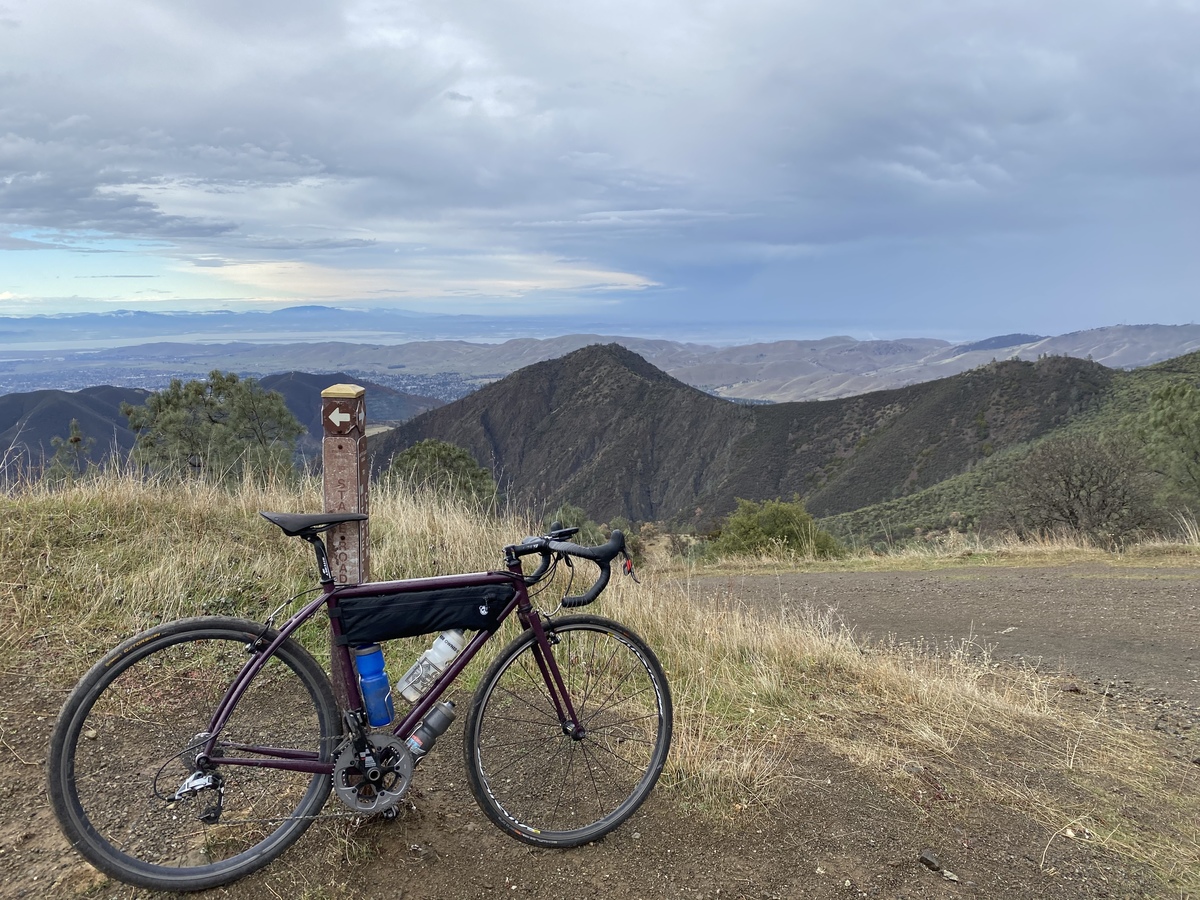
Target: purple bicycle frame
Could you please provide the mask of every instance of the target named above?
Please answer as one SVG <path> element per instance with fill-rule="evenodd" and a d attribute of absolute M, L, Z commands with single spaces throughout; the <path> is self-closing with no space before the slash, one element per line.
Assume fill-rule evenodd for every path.
<path fill-rule="evenodd" d="M 534 655 L 561 723 L 580 733 L 583 727 L 572 704 L 545 633 L 540 616 L 534 614 L 518 560 L 509 570 L 347 585 L 322 584 L 323 593 L 289 618 L 280 628 L 277 636 L 264 648 L 255 647 L 254 655 L 241 669 L 215 711 L 207 729 L 210 736 L 196 761 L 211 759 L 220 734 L 248 686 L 280 646 L 324 604 L 334 613 L 340 600 L 455 587 L 480 587 L 500 584 L 513 586 L 516 592 L 498 617 L 493 630 L 478 631 L 429 689 L 391 731 L 402 740 L 410 736 L 433 705 L 513 611 L 517 610 L 522 627 L 534 633 Z M 319 751 L 245 745 L 223 745 L 219 764 L 279 769 L 331 776 L 334 768 L 332 760 L 322 760 Z M 362 711 L 364 706 L 349 647 L 336 641 L 341 635 L 340 617 L 331 614 L 330 626 L 335 637 L 331 667 L 337 667 L 350 693 L 350 710 Z M 231 757 L 224 754 L 233 749 L 253 756 Z"/>

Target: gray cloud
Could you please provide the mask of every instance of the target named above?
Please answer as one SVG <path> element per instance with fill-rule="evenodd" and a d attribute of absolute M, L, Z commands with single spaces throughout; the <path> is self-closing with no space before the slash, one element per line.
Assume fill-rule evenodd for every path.
<path fill-rule="evenodd" d="M 359 239 L 355 238 L 335 239 L 326 238 L 306 240 L 296 239 L 279 239 L 257 238 L 247 238 L 246 245 L 265 250 L 315 252 L 330 250 L 334 251 L 351 249 L 358 250 L 369 249 L 377 246 L 379 241 L 371 239 Z"/>
<path fill-rule="evenodd" d="M 145 3 L 123 13 L 79 1 L 1 8 L 0 97 L 0 220 L 12 226 L 92 231 L 167 240 L 197 266 L 216 268 L 214 260 L 335 257 L 369 263 L 372 253 L 420 244 L 444 254 L 543 253 L 646 276 L 692 300 L 737 292 L 777 306 L 798 292 L 863 302 L 908 284 L 907 295 L 961 310 L 969 259 L 979 281 L 996 277 L 979 244 L 1009 256 L 1002 269 L 1048 265 L 1034 245 L 1043 241 L 1073 261 L 1126 241 L 1170 293 L 1195 267 L 1160 259 L 1162 236 L 1181 224 L 1194 230 L 1200 202 L 1200 11 L 1184 0 L 1090 0 L 880 4 L 875 2 L 597 3 L 581 8 L 530 0 L 507 3 L 271 2 Z M 858 272 L 874 263 L 888 275 L 873 283 Z M 1104 289 L 1078 272 L 1075 290 Z"/>

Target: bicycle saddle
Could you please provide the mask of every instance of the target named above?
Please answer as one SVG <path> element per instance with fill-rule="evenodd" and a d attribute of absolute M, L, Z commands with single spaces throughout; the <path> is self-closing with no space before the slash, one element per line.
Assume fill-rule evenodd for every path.
<path fill-rule="evenodd" d="M 306 534 L 317 534 L 341 523 L 368 520 L 368 515 L 360 513 L 333 513 L 299 514 L 281 513 L 260 511 L 260 515 L 282 529 L 287 536 L 302 536 Z"/>

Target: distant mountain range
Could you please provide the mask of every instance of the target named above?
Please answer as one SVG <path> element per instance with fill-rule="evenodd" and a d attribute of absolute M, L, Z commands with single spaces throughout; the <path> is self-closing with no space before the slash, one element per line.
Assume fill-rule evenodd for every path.
<path fill-rule="evenodd" d="M 504 318 L 461 315 L 424 314 L 387 309 L 351 310 L 312 305 L 264 311 L 155 312 L 139 310 L 117 310 L 99 313 L 76 313 L 22 317 L 0 316 L 0 345 L 12 348 L 59 349 L 109 347 L 125 344 L 167 340 L 280 342 L 302 340 L 375 340 L 404 341 L 454 338 L 483 340 L 493 335 L 498 339 L 516 336 L 511 320 Z M 562 330 L 561 326 L 546 324 L 546 334 Z"/>
<path fill-rule="evenodd" d="M 995 360 L 1017 359 L 1033 361 L 1045 356 L 1065 356 L 1094 361 L 1111 368 L 1127 369 L 1144 366 L 1200 349 L 1200 325 L 1125 325 L 1087 330 L 1053 337 L 1013 334 L 967 344 L 955 344 L 927 339 L 896 341 L 858 341 L 840 336 L 812 342 L 785 342 L 718 349 L 713 354 L 691 358 L 685 353 L 646 356 L 654 363 L 688 384 L 709 387 L 721 396 L 753 398 L 780 402 L 810 399 L 832 399 L 932 380 L 971 370 Z"/>
<path fill-rule="evenodd" d="M 1200 369 L 1200 351 L 1128 373 L 1076 357 L 1044 355 L 1032 362 L 1003 358 L 963 373 L 893 389 L 828 400 L 757 405 L 731 402 L 680 382 L 620 344 L 590 345 L 555 359 L 534 363 L 447 405 L 425 396 L 409 396 L 342 371 L 318 375 L 296 372 L 262 378 L 263 386 L 281 391 L 293 412 L 310 429 L 309 453 L 317 455 L 319 391 L 335 382 L 355 381 L 366 386 L 369 420 L 413 418 L 368 442 L 377 472 L 405 447 L 431 436 L 463 446 L 493 471 L 510 499 L 540 512 L 570 501 L 600 520 L 616 517 L 708 528 L 733 509 L 738 498 L 754 500 L 800 496 L 816 516 L 874 516 L 886 504 L 889 528 L 905 526 L 901 504 L 924 523 L 939 522 L 932 493 L 950 484 L 954 507 L 974 516 L 978 503 L 963 496 L 964 479 L 991 470 L 1007 453 L 1069 424 L 1116 420 L 1145 406 L 1146 391 L 1166 377 L 1194 380 Z M 85 435 L 97 438 L 96 455 L 115 447 L 126 452 L 134 440 L 119 412 L 120 402 L 142 403 L 145 391 L 102 386 L 73 393 L 46 391 L 0 396 L 0 434 L 10 450 L 38 460 L 51 454 L 51 438 L 67 435 L 71 418 L 78 419 Z M 853 520 L 857 531 L 876 527 L 876 522 Z M 992 345 L 974 353 L 1009 349 Z"/>
<path fill-rule="evenodd" d="M 84 351 L 37 350 L 13 345 L 0 353 L 0 391 L 25 391 L 49 387 L 74 388 L 106 382 L 157 388 L 173 376 L 202 377 L 215 368 L 261 377 L 283 371 L 344 372 L 409 393 L 451 400 L 530 364 L 553 359 L 594 343 L 619 343 L 681 381 L 717 396 L 771 402 L 838 398 L 942 378 L 998 360 L 1059 355 L 1093 360 L 1111 368 L 1140 367 L 1200 349 L 1200 325 L 1121 325 L 1050 337 L 1016 333 L 961 345 L 928 338 L 866 342 L 843 336 L 811 341 L 786 341 L 727 347 L 593 334 L 575 334 L 545 339 L 523 338 L 484 344 L 458 340 L 420 341 L 400 344 L 333 341 L 305 343 L 151 343 Z M 325 322 L 330 311 L 317 308 L 304 313 L 315 322 Z M 381 341 L 388 323 L 382 320 L 372 336 Z M 15 328 L 13 321 L 0 319 L 0 331 Z M 283 331 L 268 331 L 276 341 L 289 336 Z M 228 316 L 274 315 L 242 313 Z"/>
<path fill-rule="evenodd" d="M 490 466 L 512 500 L 550 509 L 566 501 L 583 507 L 594 517 L 666 520 L 706 527 L 733 509 L 737 498 L 756 500 L 800 495 L 816 515 L 836 514 L 913 493 L 962 472 L 994 452 L 1038 437 L 1092 408 L 1106 393 L 1114 372 L 1096 362 L 1066 357 L 1045 357 L 1035 362 L 1003 361 L 943 379 L 841 399 L 749 406 L 721 400 L 680 382 L 618 344 L 586 347 L 566 356 L 527 367 L 460 400 L 413 419 L 371 443 L 377 469 L 403 448 L 428 437 L 446 440 L 468 449 L 481 463 Z"/>

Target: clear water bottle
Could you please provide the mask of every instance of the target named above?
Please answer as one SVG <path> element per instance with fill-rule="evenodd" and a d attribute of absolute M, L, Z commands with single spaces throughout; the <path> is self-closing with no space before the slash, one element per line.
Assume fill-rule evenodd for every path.
<path fill-rule="evenodd" d="M 453 701 L 443 701 L 433 706 L 416 730 L 406 741 L 415 761 L 420 759 L 431 749 L 439 736 L 444 733 L 455 718 L 455 711 Z"/>
<path fill-rule="evenodd" d="M 394 717 L 394 705 L 391 689 L 384 666 L 383 650 L 378 643 L 356 647 L 355 654 L 361 690 L 366 708 L 369 722 L 372 727 L 381 727 L 390 723 Z"/>
<path fill-rule="evenodd" d="M 400 681 L 398 687 L 402 696 L 409 702 L 415 702 L 422 697 L 455 656 L 461 651 L 465 643 L 465 632 L 459 628 L 442 632 L 435 640 L 432 646 L 417 659 Z"/>

